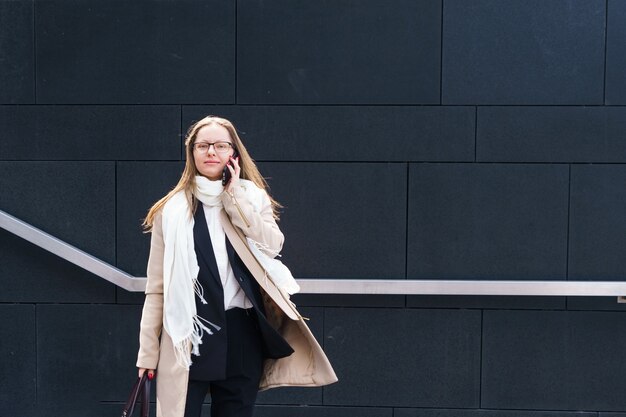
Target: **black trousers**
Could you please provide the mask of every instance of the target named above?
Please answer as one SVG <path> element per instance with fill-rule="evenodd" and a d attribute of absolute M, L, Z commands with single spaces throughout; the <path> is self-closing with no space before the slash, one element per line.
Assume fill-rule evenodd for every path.
<path fill-rule="evenodd" d="M 209 389 L 211 394 L 211 417 L 252 417 L 263 367 L 262 341 L 256 316 L 253 309 L 246 310 L 238 308 L 234 308 L 226 311 L 227 333 L 227 354 L 226 379 L 217 381 L 189 380 L 186 400 L 185 417 L 200 417 L 203 403 Z M 205 343 L 211 343 L 209 338 Z"/>

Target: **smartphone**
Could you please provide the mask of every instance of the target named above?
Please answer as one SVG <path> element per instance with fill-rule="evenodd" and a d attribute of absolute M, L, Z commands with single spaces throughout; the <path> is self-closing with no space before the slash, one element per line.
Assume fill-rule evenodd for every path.
<path fill-rule="evenodd" d="M 223 170 L 222 183 L 223 187 L 224 186 L 230 181 L 231 177 L 231 173 L 229 169 L 228 170 L 228 165 L 232 165 L 232 163 L 229 159 L 229 161 Z M 232 156 L 233 160 L 234 159 L 238 157 L 238 155 L 237 151 L 235 151 Z"/>

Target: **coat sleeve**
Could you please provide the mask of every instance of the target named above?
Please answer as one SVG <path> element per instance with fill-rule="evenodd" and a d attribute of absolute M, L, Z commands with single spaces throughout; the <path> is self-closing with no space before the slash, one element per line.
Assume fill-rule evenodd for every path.
<path fill-rule="evenodd" d="M 243 231 L 246 236 L 268 247 L 270 251 L 278 254 L 282 248 L 284 237 L 278 226 L 274 217 L 270 199 L 266 191 L 256 186 L 253 182 L 245 180 L 240 180 L 240 184 L 234 188 L 233 192 L 223 192 L 222 197 L 223 207 L 230 218 L 232 223 Z"/>
<path fill-rule="evenodd" d="M 151 235 L 151 246 L 147 269 L 147 283 L 145 293 L 145 298 L 140 327 L 140 334 L 139 338 L 140 344 L 136 366 L 139 368 L 156 369 L 159 357 L 160 343 L 160 337 L 162 329 L 163 315 L 163 259 L 164 247 L 160 212 L 155 218 Z"/>

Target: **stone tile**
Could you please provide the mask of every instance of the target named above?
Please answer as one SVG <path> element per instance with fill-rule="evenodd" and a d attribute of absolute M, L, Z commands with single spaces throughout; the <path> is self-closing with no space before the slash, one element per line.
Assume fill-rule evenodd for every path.
<path fill-rule="evenodd" d="M 554 165 L 453 164 L 411 164 L 409 174 L 408 279 L 530 279 L 563 280 L 566 276 L 568 201 L 568 166 Z"/>
<path fill-rule="evenodd" d="M 498 0 L 480 0 L 469 2 L 462 0 L 445 0 L 443 11 L 442 104 L 603 104 L 603 94 L 606 2 L 602 0 L 559 0 L 547 2 L 540 0 L 509 0 L 504 8 Z"/>
<path fill-rule="evenodd" d="M 94 415 L 103 416 L 116 416 L 120 414 L 125 404 L 125 400 L 124 402 L 114 403 L 105 403 L 101 404 Z M 156 417 L 156 403 L 151 402 L 150 411 L 149 417 Z M 210 417 L 210 411 L 207 406 L 207 412 L 206 417 Z M 136 409 L 135 413 L 139 416 L 139 410 Z M 206 416 L 203 412 L 202 417 Z M 130 387 L 129 390 L 130 393 Z"/>
<path fill-rule="evenodd" d="M 617 298 L 619 297 L 593 297 L 578 296 L 574 297 L 567 297 L 567 310 L 580 310 L 603 311 L 622 311 L 626 310 L 626 303 L 618 303 Z"/>
<path fill-rule="evenodd" d="M 623 248 L 626 244 L 626 218 L 624 214 L 626 207 L 626 165 L 574 165 L 571 169 L 571 204 L 569 246 L 569 280 L 623 280 L 626 273 L 626 259 Z"/>
<path fill-rule="evenodd" d="M 481 312 L 465 310 L 439 310 L 327 308 L 325 320 L 325 349 L 341 382 L 324 388 L 324 404 L 345 406 L 432 407 L 476 408 L 479 402 Z"/>
<path fill-rule="evenodd" d="M 406 303 L 406 295 L 384 295 L 378 294 L 374 295 L 370 294 L 359 295 L 345 294 L 312 294 L 301 293 L 293 295 L 292 299 L 297 305 L 304 306 L 344 307 L 404 307 Z"/>
<path fill-rule="evenodd" d="M 395 0 L 393 7 L 382 6 L 378 1 L 360 0 L 348 3 L 325 0 L 315 2 L 278 0 L 260 2 L 237 1 L 237 102 L 245 104 L 439 104 L 441 27 L 441 1 L 413 0 Z"/>
<path fill-rule="evenodd" d="M 34 70 L 33 1 L 0 1 L 0 48 L 2 52 L 2 58 L 0 62 L 0 103 L 7 104 L 20 104 L 33 103 L 35 99 L 34 83 Z"/>
<path fill-rule="evenodd" d="M 566 309 L 566 297 L 558 297 L 542 296 L 538 297 L 526 296 L 445 296 L 417 295 L 415 296 L 407 296 L 407 307 L 432 308 L 462 308 L 485 309 L 521 309 L 562 310 Z"/>
<path fill-rule="evenodd" d="M 622 330 L 626 324 L 626 316 L 620 312 L 534 311 L 484 311 L 483 325 L 481 406 L 490 409 L 573 410 L 595 410 L 614 411 L 625 410 L 626 404 L 623 394 L 626 384 L 622 376 L 626 370 L 622 357 L 626 338 Z"/>
<path fill-rule="evenodd" d="M 606 57 L 606 89 L 605 104 L 610 105 L 626 104 L 626 79 L 623 77 L 626 70 L 626 28 L 623 23 L 626 18 L 626 5 L 623 1 L 615 0 L 607 0 L 607 34 Z"/>
<path fill-rule="evenodd" d="M 304 405 L 302 406 L 257 406 L 255 412 L 255 416 L 260 417 L 342 417 L 346 416 L 371 417 L 393 417 L 393 409 L 389 408 L 363 407 L 324 407 Z"/>
<path fill-rule="evenodd" d="M 70 104 L 140 104 L 203 103 L 207 102 L 234 103 L 235 85 L 235 2 L 218 1 L 145 1 L 85 2 L 81 0 L 52 0 L 35 3 L 36 11 L 37 99 L 39 103 Z"/>
<path fill-rule="evenodd" d="M 3 415 L 31 415 L 35 412 L 36 384 L 36 372 L 37 366 L 35 346 L 35 305 L 0 305 L 0 356 L 2 360 L 0 364 L 0 408 Z"/>
<path fill-rule="evenodd" d="M 407 168 L 404 164 L 325 163 L 261 163 L 259 167 L 263 175 L 269 177 L 272 195 L 285 206 L 279 225 L 285 236 L 282 261 L 289 267 L 296 278 L 404 278 L 406 218 L 406 176 Z"/>
<path fill-rule="evenodd" d="M 451 409 L 410 409 L 396 408 L 394 411 L 394 417 L 597 417 L 597 413 L 593 412 L 586 412 L 580 411 L 572 412 L 556 411 L 504 410 L 483 410 L 479 409 L 475 410 Z"/>
<path fill-rule="evenodd" d="M 183 125 L 187 126 L 209 114 L 219 115 L 232 121 L 238 130 L 248 150 L 256 160 L 285 161 L 435 161 L 474 161 L 475 111 L 472 107 L 352 106 L 183 106 Z"/>
<path fill-rule="evenodd" d="M 508 107 L 479 107 L 477 119 L 477 161 L 493 162 L 626 162 L 626 142 L 622 139 L 626 134 L 626 109 L 618 107 L 526 107 L 506 106 Z"/>
<path fill-rule="evenodd" d="M 178 160 L 180 153 L 180 107 L 174 106 L 0 106 L 0 125 L 4 126 L 0 134 L 0 158 L 14 160 Z"/>
<path fill-rule="evenodd" d="M 138 346 L 138 337 L 141 308 L 137 306 L 91 305 L 40 305 L 37 309 L 37 399 L 39 408 L 47 410 L 48 415 L 95 415 L 103 402 L 125 402 L 136 377 L 136 369 L 135 365 Z"/>

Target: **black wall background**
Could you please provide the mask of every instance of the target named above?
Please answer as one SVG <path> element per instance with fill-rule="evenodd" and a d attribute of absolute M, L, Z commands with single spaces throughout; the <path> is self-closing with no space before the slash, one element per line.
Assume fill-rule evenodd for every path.
<path fill-rule="evenodd" d="M 128 1 L 0 1 L 0 208 L 132 274 L 144 276 L 149 237 L 141 234 L 140 221 L 149 206 L 174 185 L 181 171 L 181 143 L 186 127 L 206 113 L 232 118 L 270 183 L 274 196 L 285 205 L 281 226 L 287 237 L 283 258 L 298 278 L 622 280 L 626 277 L 626 78 L 626 0 L 296 0 Z M 335 367 L 341 382 L 321 389 L 277 389 L 260 394 L 257 416 L 469 417 L 621 417 L 626 416 L 626 314 L 614 298 L 523 297 L 333 296 L 299 295 L 295 297 Z M 142 295 L 128 293 L 0 230 L 0 415 L 57 416 L 117 415 L 133 381 Z"/>

